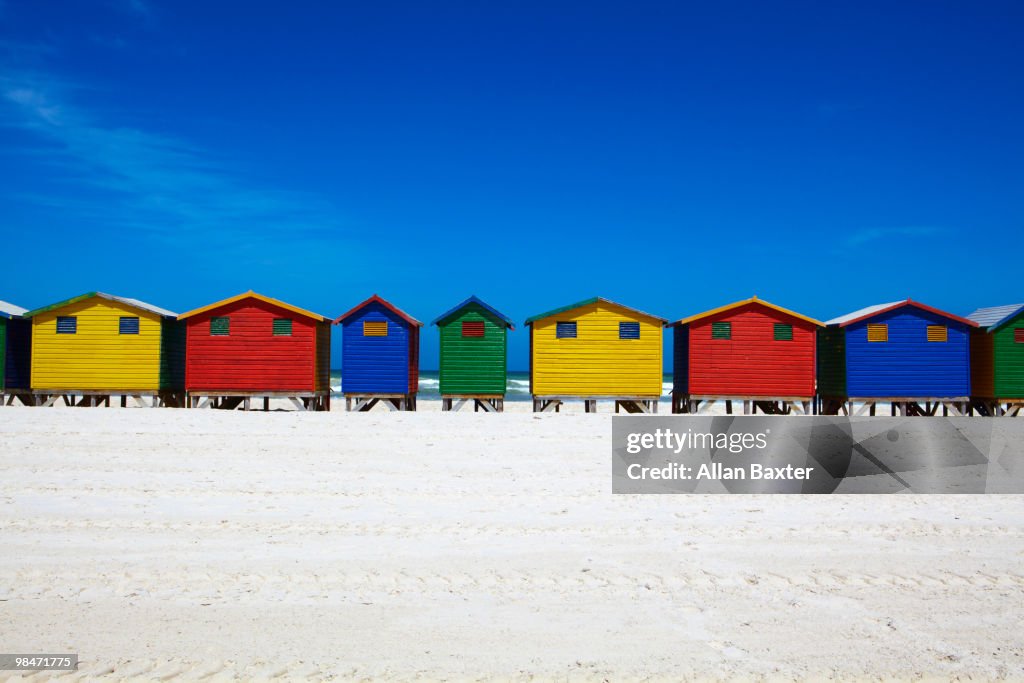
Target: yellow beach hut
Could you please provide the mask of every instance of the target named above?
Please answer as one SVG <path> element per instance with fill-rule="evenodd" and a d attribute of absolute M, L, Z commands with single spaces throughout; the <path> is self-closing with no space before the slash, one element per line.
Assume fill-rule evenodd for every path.
<path fill-rule="evenodd" d="M 616 412 L 621 408 L 629 412 L 656 412 L 663 385 L 663 326 L 665 319 L 599 297 L 595 297 L 528 318 L 525 323 L 530 329 L 530 380 L 534 412 L 556 411 L 565 400 L 584 400 L 586 412 L 595 412 L 597 400 L 614 400 Z"/>
<path fill-rule="evenodd" d="M 143 397 L 151 397 L 151 405 L 183 405 L 185 337 L 183 324 L 177 321 L 175 313 L 140 301 L 98 292 L 92 292 L 25 313 L 32 322 L 31 386 L 36 405 L 53 405 L 59 398 L 69 405 L 110 405 L 111 396 L 120 396 L 122 407 L 131 396 L 138 405 L 144 405 Z"/>

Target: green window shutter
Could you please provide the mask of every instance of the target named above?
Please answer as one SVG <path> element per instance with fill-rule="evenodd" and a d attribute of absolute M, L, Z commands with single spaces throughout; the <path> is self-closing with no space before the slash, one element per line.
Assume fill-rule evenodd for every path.
<path fill-rule="evenodd" d="M 228 336 L 230 325 L 228 317 L 212 317 L 210 320 L 210 336 Z"/>
<path fill-rule="evenodd" d="M 777 341 L 791 341 L 793 338 L 793 328 L 791 324 L 779 323 L 774 323 L 774 339 Z"/>
<path fill-rule="evenodd" d="M 712 339 L 720 339 L 727 340 L 731 339 L 731 322 L 712 322 Z"/>
<path fill-rule="evenodd" d="M 273 326 L 272 328 L 274 336 L 292 336 L 292 329 L 293 321 L 290 319 L 279 319 L 273 319 Z"/>

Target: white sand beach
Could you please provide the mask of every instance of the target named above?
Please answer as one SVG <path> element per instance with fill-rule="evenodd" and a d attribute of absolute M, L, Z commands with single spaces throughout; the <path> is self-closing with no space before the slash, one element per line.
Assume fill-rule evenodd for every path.
<path fill-rule="evenodd" d="M 603 680 L 712 678 L 819 679 L 823 677 L 1024 679 L 1024 499 L 1018 496 L 612 496 L 609 414 L 532 415 L 527 404 L 509 404 L 507 414 L 442 413 L 427 401 L 418 413 L 254 413 L 160 409 L 0 409 L 0 651 L 80 654 L 81 669 L 59 680 L 103 675 L 121 679 L 512 679 Z"/>

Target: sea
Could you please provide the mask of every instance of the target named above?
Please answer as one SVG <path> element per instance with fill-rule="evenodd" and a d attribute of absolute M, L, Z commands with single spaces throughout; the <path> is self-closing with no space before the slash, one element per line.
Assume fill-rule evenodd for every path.
<path fill-rule="evenodd" d="M 507 372 L 507 383 L 505 400 L 512 401 L 530 401 L 529 373 L 525 371 Z M 440 399 L 439 386 L 439 371 L 420 370 L 418 397 L 423 400 Z M 342 379 L 341 369 L 332 369 L 330 382 L 333 395 L 339 395 L 341 391 Z M 672 378 L 670 374 L 664 374 L 663 379 L 663 397 L 671 394 Z"/>

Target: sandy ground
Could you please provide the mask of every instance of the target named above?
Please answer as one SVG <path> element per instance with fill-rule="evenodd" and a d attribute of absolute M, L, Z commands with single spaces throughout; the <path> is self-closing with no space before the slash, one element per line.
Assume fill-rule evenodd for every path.
<path fill-rule="evenodd" d="M 80 652 L 80 677 L 98 674 L 121 678 L 228 678 L 559 679 L 897 677 L 1024 678 L 1024 498 L 1011 496 L 612 496 L 609 415 L 532 415 L 525 404 L 503 415 L 443 414 L 426 405 L 419 414 L 259 413 L 138 409 L 0 408 L 0 652 Z"/>

